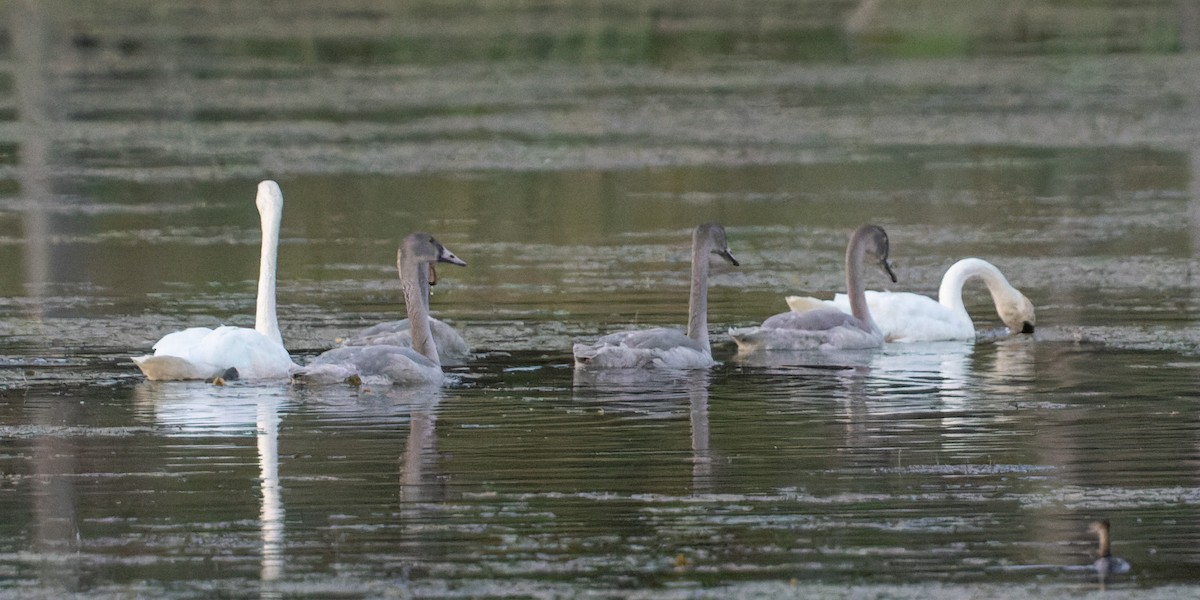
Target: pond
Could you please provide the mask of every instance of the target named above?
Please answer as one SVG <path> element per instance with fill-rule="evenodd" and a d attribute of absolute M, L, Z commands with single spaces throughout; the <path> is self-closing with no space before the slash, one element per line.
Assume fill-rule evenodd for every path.
<path fill-rule="evenodd" d="M 1089 522 L 1110 520 L 1114 550 L 1133 566 L 1106 586 L 1128 597 L 1176 598 L 1200 591 L 1200 446 L 1197 194 L 1199 83 L 1184 37 L 1163 40 L 1175 3 L 1091 12 L 1093 31 L 1055 30 L 1008 38 L 949 17 L 939 37 L 906 20 L 884 35 L 846 33 L 854 2 L 766 3 L 739 11 L 719 5 L 550 3 L 512 8 L 417 3 L 401 8 L 368 0 L 327 6 L 197 8 L 181 2 L 98 4 L 72 12 L 68 3 L 15 2 L 0 9 L 0 434 L 0 597 L 776 597 L 1074 597 L 1096 589 Z M 461 330 L 476 352 L 441 388 L 147 381 L 130 361 L 166 333 L 190 326 L 252 325 L 260 238 L 253 189 L 266 178 L 278 181 L 285 197 L 277 290 L 284 343 L 301 364 L 362 327 L 402 316 L 395 247 L 409 231 L 430 231 L 469 265 L 440 269 L 431 310 Z M 965 295 L 980 341 L 890 344 L 879 350 L 739 356 L 726 331 L 786 310 L 786 294 L 829 296 L 846 288 L 843 260 L 848 233 L 866 221 L 886 227 L 899 281 L 868 271 L 868 286 L 935 295 L 944 269 L 968 255 L 990 260 L 1038 307 L 1035 333 L 1007 337 L 982 285 L 968 285 Z M 630 327 L 686 324 L 691 228 L 721 221 L 740 266 L 713 261 L 708 319 L 718 365 L 707 372 L 595 373 L 572 368 L 571 343 Z M 1027 3 L 1029 31 L 1074 5 Z"/>

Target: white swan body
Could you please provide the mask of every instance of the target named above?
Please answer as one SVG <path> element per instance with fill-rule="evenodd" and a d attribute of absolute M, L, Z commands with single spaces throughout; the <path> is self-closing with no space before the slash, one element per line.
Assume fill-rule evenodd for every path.
<path fill-rule="evenodd" d="M 883 344 L 883 336 L 874 322 L 864 296 L 863 260 L 868 253 L 875 258 L 892 281 L 896 280 L 888 259 L 889 246 L 886 232 L 878 226 L 864 225 L 853 232 L 846 253 L 847 286 L 853 309 L 851 315 L 831 306 L 821 306 L 805 312 L 793 312 L 781 313 L 768 318 L 760 326 L 730 329 L 730 334 L 739 347 L 739 352 L 853 349 L 874 348 Z"/>
<path fill-rule="evenodd" d="M 255 328 L 221 326 L 214 329 L 195 327 L 166 335 L 153 346 L 154 354 L 134 357 L 133 361 L 150 380 L 165 380 L 208 379 L 226 375 L 229 369 L 236 369 L 238 379 L 265 379 L 286 377 L 296 368 L 282 342 L 277 319 L 275 293 L 278 244 L 283 203 L 282 193 L 275 181 L 265 180 L 258 184 L 256 203 L 261 218 L 262 236 Z"/>
<path fill-rule="evenodd" d="M 689 317 L 687 333 L 671 328 L 657 328 L 619 332 L 604 336 L 592 343 L 575 343 L 572 350 L 577 368 L 660 368 L 683 369 L 708 368 L 715 364 L 712 357 L 707 328 L 707 299 L 709 255 L 716 254 L 735 266 L 740 265 L 728 248 L 724 228 L 716 223 L 706 223 L 694 229 L 691 262 L 692 275 L 689 302 Z"/>
<path fill-rule="evenodd" d="M 908 342 L 974 340 L 976 336 L 974 324 L 963 303 L 962 290 L 965 283 L 974 278 L 982 279 L 992 296 L 997 312 L 1011 333 L 1032 333 L 1036 322 L 1034 306 L 1020 291 L 1013 287 L 995 265 L 977 258 L 966 258 L 955 263 L 944 274 L 936 301 L 924 295 L 905 292 L 886 292 L 866 291 L 865 296 L 872 317 L 889 342 Z M 785 299 L 794 312 L 806 312 L 816 306 L 834 306 L 846 313 L 850 311 L 849 298 L 839 293 L 831 302 L 806 297 L 790 296 Z"/>
<path fill-rule="evenodd" d="M 399 247 L 397 263 L 409 322 L 409 346 L 382 344 L 338 347 L 323 353 L 295 374 L 296 378 L 308 383 L 323 384 L 341 382 L 355 376 L 363 380 L 398 385 L 440 384 L 444 378 L 438 351 L 431 330 L 428 308 L 429 266 L 436 261 L 463 266 L 467 264 L 426 233 L 419 232 L 408 235 Z"/>

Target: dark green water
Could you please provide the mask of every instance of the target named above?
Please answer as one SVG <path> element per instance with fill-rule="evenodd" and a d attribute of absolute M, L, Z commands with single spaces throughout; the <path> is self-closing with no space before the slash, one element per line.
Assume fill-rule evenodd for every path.
<path fill-rule="evenodd" d="M 1088 521 L 1107 517 L 1132 572 L 1109 585 L 1124 597 L 1183 598 L 1200 591 L 1200 433 L 1196 209 L 1200 96 L 1187 22 L 1172 2 L 1084 9 L 1069 3 L 1033 3 L 998 16 L 948 13 L 941 25 L 885 11 L 864 34 L 847 33 L 848 2 L 761 3 L 751 9 L 694 4 L 556 3 L 512 7 L 363 2 L 266 7 L 15 2 L 0 6 L 0 507 L 0 597 L 666 597 L 1041 598 L 1090 594 Z M 440 390 L 146 382 L 129 361 L 166 333 L 189 326 L 252 323 L 259 236 L 253 186 L 263 177 L 279 180 L 285 196 L 278 292 L 283 339 L 301 363 L 354 330 L 401 314 L 394 264 L 397 240 L 417 228 L 433 233 L 471 266 L 442 272 L 431 305 L 480 352 Z M 880 351 L 789 356 L 766 362 L 737 360 L 725 331 L 783 310 L 785 294 L 829 295 L 842 289 L 846 233 L 865 221 L 887 228 L 900 281 L 892 289 L 935 294 L 943 270 L 962 256 L 991 260 L 1038 306 L 1036 335 L 970 344 L 891 345 Z M 632 326 L 685 324 L 689 229 L 708 219 L 724 222 L 741 267 L 714 266 L 709 315 L 719 367 L 696 374 L 586 376 L 570 368 L 571 342 Z M 981 287 L 965 294 L 978 328 L 1000 325 Z M 942 14 L 932 0 L 902 14 Z"/>

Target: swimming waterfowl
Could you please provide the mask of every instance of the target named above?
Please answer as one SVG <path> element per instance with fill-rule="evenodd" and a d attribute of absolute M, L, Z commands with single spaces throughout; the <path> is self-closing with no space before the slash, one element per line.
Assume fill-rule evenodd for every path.
<path fill-rule="evenodd" d="M 431 263 L 442 262 L 462 266 L 467 264 L 426 233 L 418 232 L 406 237 L 398 250 L 397 265 L 410 327 L 411 346 L 380 344 L 361 346 L 346 346 L 335 348 L 320 355 L 296 373 L 295 378 L 306 383 L 332 383 L 355 379 L 400 384 L 440 384 L 444 377 L 438 352 L 431 330 L 427 299 Z"/>
<path fill-rule="evenodd" d="M 707 303 L 709 256 L 715 254 L 735 266 L 740 265 L 729 249 L 724 228 L 718 223 L 710 222 L 698 226 L 693 233 L 688 325 L 686 334 L 674 328 L 657 328 L 619 332 L 604 336 L 592 343 L 577 343 L 572 347 L 576 366 L 583 368 L 672 368 L 677 369 L 708 368 L 716 363 L 712 358 L 707 325 Z"/>
<path fill-rule="evenodd" d="M 343 346 L 393 345 L 411 348 L 411 326 L 408 318 L 382 323 L 367 328 L 340 343 Z M 443 365 L 463 364 L 471 355 L 470 347 L 461 335 L 451 325 L 431 316 L 429 319 L 432 336 L 438 351 L 440 360 Z M 436 284 L 437 277 L 434 265 L 429 264 L 429 284 L 424 293 L 425 306 L 429 307 L 429 288 Z"/>
<path fill-rule="evenodd" d="M 992 296 L 997 312 L 1011 333 L 1033 333 L 1035 326 L 1035 312 L 1033 304 L 1018 290 L 1012 286 L 998 268 L 986 261 L 976 258 L 966 258 L 955 263 L 944 274 L 936 301 L 924 295 L 905 292 L 865 291 L 865 297 L 873 320 L 889 342 L 907 342 L 965 340 L 975 340 L 976 333 L 973 322 L 963 303 L 962 292 L 965 283 L 974 278 L 982 279 Z M 850 312 L 850 303 L 846 294 L 837 294 L 831 302 L 808 297 L 789 296 L 785 299 L 794 312 L 804 312 L 818 307 L 833 306 L 845 312 Z"/>
<path fill-rule="evenodd" d="M 786 312 L 769 317 L 760 326 L 731 329 L 729 333 L 737 344 L 741 353 L 772 350 L 845 349 L 871 348 L 881 346 L 885 338 L 874 322 L 864 295 L 864 259 L 869 255 L 895 283 L 896 277 L 888 260 L 889 244 L 887 235 L 883 228 L 868 224 L 853 231 L 844 257 L 851 314 L 847 314 L 832 306 L 824 305 L 802 312 Z"/>
<path fill-rule="evenodd" d="M 262 237 L 255 328 L 221 326 L 216 328 L 194 327 L 166 335 L 153 346 L 154 354 L 131 358 L 150 380 L 207 380 L 226 375 L 229 369 L 236 369 L 236 378 L 244 380 L 286 378 L 296 366 L 283 345 L 276 314 L 276 281 L 277 253 L 283 204 L 282 194 L 276 181 L 264 180 L 257 187 L 256 204 L 261 220 Z"/>
<path fill-rule="evenodd" d="M 1125 559 L 1112 556 L 1110 544 L 1110 522 L 1105 519 L 1091 522 L 1087 531 L 1096 535 L 1098 543 L 1096 554 L 1098 558 L 1094 561 L 1093 566 L 1097 573 L 1101 585 L 1105 584 L 1109 576 L 1127 573 L 1130 569 L 1130 565 Z"/>

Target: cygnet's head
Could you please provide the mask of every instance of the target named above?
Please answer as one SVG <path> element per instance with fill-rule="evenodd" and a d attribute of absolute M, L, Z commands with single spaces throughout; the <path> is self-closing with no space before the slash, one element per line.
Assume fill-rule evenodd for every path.
<path fill-rule="evenodd" d="M 411 234 L 404 239 L 398 251 L 398 262 L 403 263 L 407 260 L 432 264 L 442 262 L 466 267 L 466 263 L 445 247 L 429 234 L 421 232 Z"/>
<path fill-rule="evenodd" d="M 898 281 L 889 258 L 890 247 L 887 233 L 881 226 L 867 224 L 859 227 L 851 237 L 850 247 L 861 244 L 865 251 L 866 255 L 877 260 L 880 267 L 893 283 Z"/>
<path fill-rule="evenodd" d="M 721 224 L 714 222 L 709 222 L 701 225 L 696 228 L 694 232 L 693 243 L 702 242 L 706 242 L 711 249 L 712 253 L 716 254 L 730 263 L 735 266 L 741 265 L 732 254 L 728 246 L 726 236 L 726 232 Z"/>
<path fill-rule="evenodd" d="M 1036 319 L 1034 306 L 1030 300 L 1022 294 L 1014 290 L 1014 293 L 997 304 L 997 312 L 1011 333 L 1033 334 L 1035 329 Z"/>

